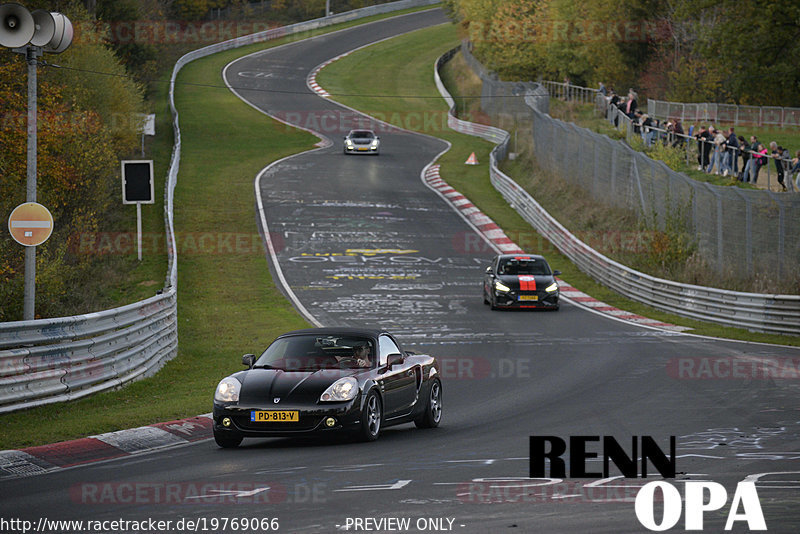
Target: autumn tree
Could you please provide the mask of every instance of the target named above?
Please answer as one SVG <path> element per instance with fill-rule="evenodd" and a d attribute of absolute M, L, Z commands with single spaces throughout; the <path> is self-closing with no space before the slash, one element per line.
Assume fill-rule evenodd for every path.
<path fill-rule="evenodd" d="M 81 236 L 99 231 L 119 231 L 119 159 L 129 156 L 137 144 L 135 113 L 143 111 L 141 89 L 126 76 L 125 69 L 99 38 L 87 43 L 73 46 L 59 56 L 45 56 L 45 62 L 63 67 L 40 66 L 38 87 L 37 200 L 48 208 L 54 216 L 54 231 L 49 240 L 37 248 L 37 315 L 56 316 L 67 310 L 83 313 L 97 310 L 85 309 L 75 310 L 75 304 L 91 291 L 89 282 L 93 275 L 93 267 L 102 259 L 79 252 L 76 245 Z M 0 213 L 7 218 L 13 208 L 26 200 L 27 94 L 27 69 L 21 55 L 4 50 L 0 52 L 0 198 Z M 24 248 L 10 238 L 0 240 L 0 321 L 22 319 Z M 79 5 L 66 13 L 74 23 L 87 19 L 88 13 Z"/>

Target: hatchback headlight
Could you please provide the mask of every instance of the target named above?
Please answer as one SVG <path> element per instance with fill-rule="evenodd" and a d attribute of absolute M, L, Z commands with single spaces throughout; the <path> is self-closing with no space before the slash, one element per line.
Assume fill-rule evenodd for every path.
<path fill-rule="evenodd" d="M 559 287 L 557 283 L 555 282 L 552 283 L 552 284 L 548 286 L 545 290 L 546 292 L 551 293 L 557 291 Z"/>
<path fill-rule="evenodd" d="M 218 385 L 215 394 L 214 399 L 219 402 L 229 403 L 230 402 L 238 402 L 241 388 L 241 383 L 236 379 L 232 377 L 225 377 Z"/>
<path fill-rule="evenodd" d="M 358 384 L 356 379 L 352 377 L 343 377 L 335 382 L 324 391 L 320 398 L 320 401 L 325 402 L 339 402 L 352 400 L 356 395 L 358 391 Z"/>
<path fill-rule="evenodd" d="M 495 290 L 499 292 L 508 292 L 512 289 L 499 281 L 495 281 L 494 286 Z"/>

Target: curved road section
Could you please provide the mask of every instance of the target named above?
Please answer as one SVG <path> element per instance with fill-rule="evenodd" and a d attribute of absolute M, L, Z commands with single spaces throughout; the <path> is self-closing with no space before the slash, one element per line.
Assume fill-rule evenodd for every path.
<path fill-rule="evenodd" d="M 608 479 L 603 477 L 602 438 L 586 447 L 596 458 L 571 450 L 563 456 L 587 472 L 561 480 L 530 479 L 529 436 L 612 436 L 630 454 L 632 438 L 650 436 L 668 454 L 670 437 L 675 436 L 676 489 L 683 494 L 686 481 L 708 480 L 723 484 L 729 499 L 721 511 L 705 514 L 705 531 L 722 531 L 738 481 L 754 481 L 768 530 L 791 533 L 800 530 L 800 513 L 796 504 L 800 483 L 798 425 L 798 350 L 723 341 L 640 328 L 616 322 L 566 304 L 556 313 L 491 312 L 480 300 L 481 274 L 493 252 L 451 206 L 421 182 L 421 172 L 447 145 L 433 138 L 381 126 L 307 90 L 306 77 L 317 64 L 369 43 L 446 21 L 437 10 L 388 19 L 250 55 L 227 66 L 225 80 L 248 104 L 285 122 L 319 132 L 333 143 L 268 166 L 256 179 L 260 223 L 272 246 L 271 267 L 295 305 L 314 323 L 328 325 L 375 325 L 390 328 L 409 349 L 436 355 L 443 363 L 444 417 L 441 428 L 425 431 L 409 425 L 387 429 L 376 443 L 247 439 L 238 450 L 219 450 L 210 440 L 34 477 L 0 480 L 0 517 L 25 519 L 173 521 L 162 530 L 234 531 L 247 518 L 249 531 L 314 532 L 645 532 L 634 512 L 634 497 L 646 480 L 622 478 L 612 462 Z M 351 127 L 371 125 L 381 133 L 382 149 L 379 157 L 343 156 L 341 138 Z M 661 479 L 649 463 L 649 480 Z M 746 531 L 747 522 L 737 521 L 735 530 Z"/>

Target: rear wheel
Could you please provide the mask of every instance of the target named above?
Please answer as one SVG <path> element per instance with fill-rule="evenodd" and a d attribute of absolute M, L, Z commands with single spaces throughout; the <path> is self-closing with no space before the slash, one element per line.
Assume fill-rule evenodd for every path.
<path fill-rule="evenodd" d="M 214 437 L 215 441 L 219 447 L 226 448 L 234 448 L 238 447 L 241 443 L 243 439 L 241 436 L 235 436 L 220 434 L 215 432 Z"/>
<path fill-rule="evenodd" d="M 379 396 L 373 389 L 367 396 L 362 413 L 361 426 L 359 436 L 363 441 L 374 441 L 378 439 L 382 424 L 382 404 Z"/>
<path fill-rule="evenodd" d="M 442 414 L 442 395 L 441 382 L 435 378 L 431 386 L 430 391 L 423 414 L 414 421 L 417 428 L 433 428 L 438 426 L 441 420 Z"/>

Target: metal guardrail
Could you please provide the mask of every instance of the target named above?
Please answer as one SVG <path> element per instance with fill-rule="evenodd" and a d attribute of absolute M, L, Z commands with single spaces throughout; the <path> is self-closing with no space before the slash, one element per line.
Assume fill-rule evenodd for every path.
<path fill-rule="evenodd" d="M 491 135 L 502 140 L 492 152 L 490 160 L 490 178 L 493 185 L 525 220 L 544 236 L 584 272 L 628 298 L 647 304 L 655 308 L 686 317 L 764 332 L 799 335 L 800 331 L 800 295 L 767 295 L 739 292 L 679 283 L 654 277 L 634 270 L 615 261 L 594 250 L 570 232 L 554 218 L 520 186 L 497 167 L 497 162 L 504 157 L 509 138 L 507 133 L 503 137 L 494 130 Z M 533 115 L 533 121 L 553 120 L 539 110 L 543 97 L 533 86 L 524 97 Z M 436 86 L 452 108 L 453 100 L 439 78 L 439 68 L 455 54 L 454 49 L 437 59 L 435 71 Z M 448 125 L 464 133 L 476 131 L 475 126 L 453 117 L 452 122 L 448 117 Z M 475 136 L 483 134 L 488 127 L 482 127 Z"/>
<path fill-rule="evenodd" d="M 177 182 L 181 151 L 181 137 L 178 114 L 174 101 L 174 87 L 178 73 L 189 62 L 218 52 L 373 15 L 434 4 L 437 0 L 404 0 L 397 2 L 372 6 L 324 18 L 272 29 L 208 46 L 188 53 L 177 61 L 172 72 L 169 95 L 175 139 L 165 189 L 165 221 L 168 249 L 168 268 L 163 294 L 132 304 L 101 312 L 69 317 L 0 323 L 0 413 L 71 400 L 116 387 L 142 377 L 152 375 L 177 354 L 177 264 L 173 215 L 174 189 Z"/>

